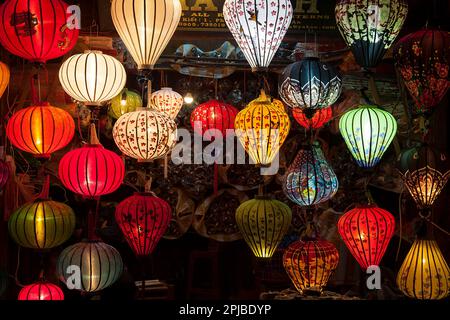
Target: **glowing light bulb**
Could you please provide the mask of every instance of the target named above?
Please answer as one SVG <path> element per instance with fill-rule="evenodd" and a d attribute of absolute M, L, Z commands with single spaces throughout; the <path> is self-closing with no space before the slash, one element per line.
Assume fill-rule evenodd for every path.
<path fill-rule="evenodd" d="M 120 102 L 121 106 L 126 106 L 127 101 L 125 100 L 127 99 L 122 99 Z"/>
<path fill-rule="evenodd" d="M 184 102 L 187 104 L 189 104 L 193 103 L 194 99 L 191 93 L 189 91 L 184 97 Z"/>

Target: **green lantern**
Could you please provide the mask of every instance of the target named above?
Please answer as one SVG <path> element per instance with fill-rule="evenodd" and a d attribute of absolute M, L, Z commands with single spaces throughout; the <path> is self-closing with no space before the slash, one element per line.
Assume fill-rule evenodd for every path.
<path fill-rule="evenodd" d="M 287 232 L 291 223 L 292 215 L 291 210 L 287 205 L 282 202 L 262 196 L 258 196 L 253 199 L 244 202 L 236 209 L 236 222 L 244 238 L 256 257 L 265 258 L 271 258 L 283 237 Z"/>
<path fill-rule="evenodd" d="M 339 129 L 344 139 L 349 150 L 359 166 L 365 168 L 373 168 L 380 160 L 395 136 L 397 129 L 397 123 L 393 115 L 373 105 L 361 105 L 359 108 L 348 111 L 343 114 L 339 122 Z"/>
<path fill-rule="evenodd" d="M 130 112 L 134 111 L 143 105 L 142 100 L 139 94 L 133 91 L 131 91 L 125 88 L 121 93 L 113 98 L 110 103 L 109 114 L 112 118 L 117 119 L 124 114 Z"/>

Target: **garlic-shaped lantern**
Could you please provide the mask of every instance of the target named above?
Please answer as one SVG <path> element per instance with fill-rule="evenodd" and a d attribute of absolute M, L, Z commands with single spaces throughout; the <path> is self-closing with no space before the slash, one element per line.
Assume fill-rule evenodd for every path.
<path fill-rule="evenodd" d="M 150 100 L 152 108 L 160 112 L 167 114 L 171 119 L 175 119 L 183 105 L 183 97 L 177 92 L 173 90 L 169 87 L 164 87 L 159 90 L 151 94 Z"/>

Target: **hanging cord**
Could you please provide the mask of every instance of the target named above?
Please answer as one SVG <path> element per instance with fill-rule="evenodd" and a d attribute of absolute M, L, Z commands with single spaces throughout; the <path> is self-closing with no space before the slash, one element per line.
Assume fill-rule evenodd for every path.
<path fill-rule="evenodd" d="M 19 279 L 18 276 L 20 265 L 20 255 L 21 247 L 19 246 L 17 246 L 18 250 L 17 251 L 17 262 L 15 271 L 14 276 L 11 277 L 15 280 L 15 284 L 20 287 L 24 287 L 26 285 L 21 284 Z"/>
<path fill-rule="evenodd" d="M 403 197 L 404 187 L 402 184 L 402 189 L 399 196 L 398 207 L 399 205 L 399 240 L 396 254 L 395 261 L 396 262 L 397 262 L 399 257 L 401 248 L 403 233 L 403 218 L 402 220 L 403 208 L 404 204 L 403 203 Z"/>

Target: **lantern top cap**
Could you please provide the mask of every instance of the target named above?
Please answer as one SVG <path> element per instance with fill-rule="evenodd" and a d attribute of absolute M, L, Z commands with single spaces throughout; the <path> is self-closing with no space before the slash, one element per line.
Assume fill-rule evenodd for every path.
<path fill-rule="evenodd" d="M 103 54 L 103 52 L 99 50 L 85 50 L 84 53 L 85 54 L 91 53 L 98 54 Z"/>
<path fill-rule="evenodd" d="M 172 88 L 170 87 L 161 87 L 160 91 L 161 90 L 172 90 Z"/>

